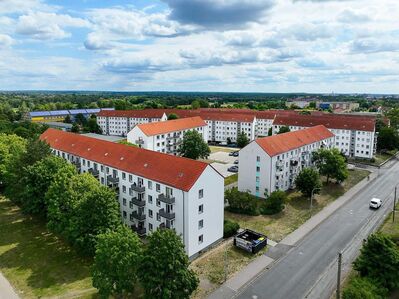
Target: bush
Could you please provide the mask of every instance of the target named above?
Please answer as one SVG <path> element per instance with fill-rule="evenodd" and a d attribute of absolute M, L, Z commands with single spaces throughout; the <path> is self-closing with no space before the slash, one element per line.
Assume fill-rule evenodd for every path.
<path fill-rule="evenodd" d="M 272 215 L 280 212 L 285 208 L 284 204 L 287 198 L 286 192 L 279 190 L 271 193 L 269 197 L 263 202 L 260 208 L 260 213 L 264 215 Z"/>
<path fill-rule="evenodd" d="M 356 277 L 351 280 L 347 286 L 343 291 L 343 299 L 382 299 L 386 298 L 387 294 L 387 290 L 384 288 L 377 282 L 371 279 L 362 277 Z"/>
<path fill-rule="evenodd" d="M 240 227 L 238 223 L 230 220 L 225 219 L 227 220 L 224 220 L 224 229 L 223 238 L 228 238 L 235 235 L 236 234 Z"/>
<path fill-rule="evenodd" d="M 240 192 L 237 188 L 233 188 L 225 191 L 225 198 L 227 201 L 229 206 L 226 209 L 231 212 L 241 214 L 249 215 L 254 216 L 259 215 L 258 204 L 259 199 L 252 195 L 246 192 Z"/>

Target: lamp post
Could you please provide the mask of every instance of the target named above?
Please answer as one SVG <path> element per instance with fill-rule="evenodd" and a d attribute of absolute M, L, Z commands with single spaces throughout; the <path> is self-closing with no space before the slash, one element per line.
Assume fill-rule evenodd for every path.
<path fill-rule="evenodd" d="M 312 218 L 312 214 L 313 202 L 314 192 L 317 190 L 321 190 L 321 188 L 319 187 L 315 187 L 317 188 L 313 188 L 311 193 L 310 204 L 310 215 Z"/>

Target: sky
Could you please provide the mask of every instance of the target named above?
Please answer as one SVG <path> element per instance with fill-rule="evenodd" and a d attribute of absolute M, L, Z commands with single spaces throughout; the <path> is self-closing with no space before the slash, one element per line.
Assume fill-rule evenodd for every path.
<path fill-rule="evenodd" d="M 121 91 L 205 91 L 238 92 L 384 93 L 399 93 L 399 1 L 394 0 L 144 0 L 0 0 L 0 90 L 98 90 Z"/>

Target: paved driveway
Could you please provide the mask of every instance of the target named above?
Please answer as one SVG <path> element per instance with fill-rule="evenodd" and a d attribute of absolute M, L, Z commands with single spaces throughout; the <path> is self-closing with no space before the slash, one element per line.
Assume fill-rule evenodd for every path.
<path fill-rule="evenodd" d="M 238 159 L 238 157 L 229 156 L 229 153 L 225 152 L 216 152 L 210 154 L 209 159 L 211 160 L 223 162 L 224 163 L 221 163 L 215 162 L 211 164 L 215 169 L 225 177 L 227 177 L 233 175 L 234 173 L 228 171 L 227 169 L 232 166 L 236 164 L 234 164 L 234 161 Z"/>

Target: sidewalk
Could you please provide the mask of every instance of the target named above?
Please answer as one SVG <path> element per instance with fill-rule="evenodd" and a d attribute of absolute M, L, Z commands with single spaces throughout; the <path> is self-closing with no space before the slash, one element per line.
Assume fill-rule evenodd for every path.
<path fill-rule="evenodd" d="M 19 297 L 14 290 L 8 281 L 3 275 L 4 274 L 0 273 L 0 299 L 19 299 Z"/>
<path fill-rule="evenodd" d="M 304 237 L 349 200 L 358 192 L 378 176 L 378 172 L 374 172 L 370 174 L 370 181 L 366 178 L 353 187 L 340 197 L 311 218 L 296 230 L 289 234 L 278 244 L 263 255 L 253 261 L 233 277 L 228 280 L 220 287 L 209 295 L 208 299 L 225 299 L 232 298 L 237 292 L 240 289 L 255 278 L 262 272 L 267 270 L 271 267 L 273 262 L 278 260 L 283 256 Z"/>

